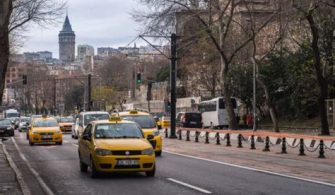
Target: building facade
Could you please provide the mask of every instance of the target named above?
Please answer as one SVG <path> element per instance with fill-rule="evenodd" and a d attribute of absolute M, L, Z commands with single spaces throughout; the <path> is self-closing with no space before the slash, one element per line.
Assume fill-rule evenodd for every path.
<path fill-rule="evenodd" d="M 78 57 L 76 58 L 81 62 L 83 62 L 86 58 L 88 56 L 94 57 L 94 47 L 89 45 L 78 45 L 77 48 Z"/>
<path fill-rule="evenodd" d="M 58 36 L 59 38 L 59 59 L 63 62 L 61 63 L 66 64 L 74 62 L 75 58 L 75 34 L 73 30 L 72 29 L 68 16 L 66 16 L 63 26 L 62 30 L 60 31 Z"/>

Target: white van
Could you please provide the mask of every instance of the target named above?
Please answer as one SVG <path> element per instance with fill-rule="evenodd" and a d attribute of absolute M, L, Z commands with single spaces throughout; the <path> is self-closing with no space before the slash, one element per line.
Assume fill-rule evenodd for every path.
<path fill-rule="evenodd" d="M 84 130 L 89 123 L 93 121 L 102 120 L 108 120 L 109 118 L 109 113 L 104 111 L 91 111 L 87 112 L 81 112 L 78 117 L 77 117 L 75 122 L 74 127 L 72 130 L 72 137 L 76 139 L 78 139 L 79 136 L 81 136 Z"/>

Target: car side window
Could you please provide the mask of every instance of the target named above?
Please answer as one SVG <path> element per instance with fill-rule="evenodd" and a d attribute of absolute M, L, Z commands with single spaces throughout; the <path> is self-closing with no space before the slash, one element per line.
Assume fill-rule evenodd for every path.
<path fill-rule="evenodd" d="M 83 135 L 87 135 L 91 136 L 92 135 L 91 128 L 92 130 L 92 125 L 91 124 L 87 125 L 87 126 L 84 131 Z"/>

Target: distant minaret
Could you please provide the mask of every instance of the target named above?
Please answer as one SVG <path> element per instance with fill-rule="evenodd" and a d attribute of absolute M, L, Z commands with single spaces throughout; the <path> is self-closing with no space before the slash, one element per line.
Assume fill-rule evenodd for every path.
<path fill-rule="evenodd" d="M 64 22 L 62 30 L 60 31 L 58 36 L 59 38 L 59 59 L 64 63 L 69 63 L 74 62 L 75 58 L 75 34 L 73 30 L 72 32 L 72 28 L 67 14 Z"/>

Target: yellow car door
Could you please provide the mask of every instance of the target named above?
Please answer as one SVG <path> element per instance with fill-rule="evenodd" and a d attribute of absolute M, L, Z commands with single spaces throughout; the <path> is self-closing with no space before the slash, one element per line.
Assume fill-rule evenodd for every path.
<path fill-rule="evenodd" d="M 90 157 L 93 146 L 92 133 L 92 124 L 89 124 L 84 131 L 84 132 L 81 138 L 80 139 L 80 151 L 81 159 L 84 163 L 89 164 L 90 162 Z"/>

